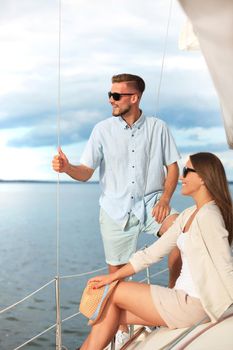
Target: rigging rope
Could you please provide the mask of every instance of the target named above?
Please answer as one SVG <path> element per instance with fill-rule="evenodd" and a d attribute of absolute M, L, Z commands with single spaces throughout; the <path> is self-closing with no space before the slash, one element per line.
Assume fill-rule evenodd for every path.
<path fill-rule="evenodd" d="M 52 283 L 54 283 L 55 279 L 53 279 L 35 291 L 31 293 L 22 299 L 15 303 L 1 310 L 0 309 L 0 314 L 4 313 L 4 312 L 8 311 L 24 301 L 28 299 L 35 294 L 51 284 Z"/>
<path fill-rule="evenodd" d="M 161 88 L 162 81 L 164 68 L 165 59 L 167 48 L 167 42 L 169 30 L 171 19 L 172 8 L 173 0 L 170 0 L 168 19 L 166 28 L 166 32 L 164 42 L 163 53 L 161 65 L 159 83 L 158 85 L 157 96 L 155 107 L 155 117 L 157 117 L 158 116 Z M 156 120 L 154 120 L 154 124 L 151 128 L 150 137 L 148 145 L 148 159 L 146 168 L 145 173 L 145 177 L 143 196 L 145 196 L 147 187 L 149 169 L 151 161 L 151 150 L 153 139 L 153 130 L 155 126 Z"/>
<path fill-rule="evenodd" d="M 61 120 L 61 0 L 59 0 L 59 7 L 58 40 L 58 71 L 57 104 L 57 147 L 61 146 L 60 145 L 60 134 L 61 126 L 60 128 Z M 60 215 L 59 217 L 60 209 L 60 175 L 58 171 L 57 176 L 57 189 L 56 193 L 57 193 L 56 203 L 57 215 L 56 236 L 56 260 L 57 276 L 59 276 L 60 272 Z"/>
<path fill-rule="evenodd" d="M 168 36 L 171 19 L 172 10 L 173 0 L 170 0 L 169 10 L 168 15 L 168 19 L 167 24 L 165 37 L 163 51 L 161 68 L 160 73 L 158 88 L 157 93 L 156 107 L 155 111 L 155 115 L 158 116 L 160 99 L 161 88 L 163 75 L 164 70 L 165 58 L 167 51 L 167 46 Z"/>
<path fill-rule="evenodd" d="M 168 268 L 166 268 L 162 270 L 151 275 L 149 275 L 150 279 L 163 273 L 168 271 Z M 148 277 L 145 278 L 139 281 L 140 283 L 144 282 L 148 280 Z"/>
<path fill-rule="evenodd" d="M 62 350 L 61 324 L 61 319 L 60 296 L 60 214 L 60 176 L 58 171 L 57 175 L 56 208 L 56 216 L 57 220 L 56 231 L 56 267 L 57 271 L 55 292 L 56 294 L 56 350 Z M 59 0 L 58 19 L 58 74 L 57 108 L 57 147 L 61 146 L 60 145 L 60 134 L 61 126 L 60 128 L 61 120 L 61 1 L 63 0 Z"/>
<path fill-rule="evenodd" d="M 71 278 L 80 277 L 87 275 L 91 275 L 90 274 L 105 270 L 108 268 L 106 267 L 102 267 L 104 268 L 101 268 L 87 272 L 82 273 L 78 274 L 71 275 L 61 276 L 60 275 L 60 279 L 67 279 Z"/>

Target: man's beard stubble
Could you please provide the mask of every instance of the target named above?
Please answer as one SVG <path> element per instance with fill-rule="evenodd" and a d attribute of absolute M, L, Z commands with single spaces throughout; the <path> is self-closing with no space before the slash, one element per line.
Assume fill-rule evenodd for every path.
<path fill-rule="evenodd" d="M 121 109 L 118 113 L 114 111 L 116 110 L 113 108 L 112 113 L 112 115 L 116 117 L 120 117 L 120 115 L 123 119 L 124 115 L 125 115 L 130 111 L 131 107 L 129 106 L 128 105 L 125 109 Z M 118 106 L 117 108 L 119 108 Z"/>

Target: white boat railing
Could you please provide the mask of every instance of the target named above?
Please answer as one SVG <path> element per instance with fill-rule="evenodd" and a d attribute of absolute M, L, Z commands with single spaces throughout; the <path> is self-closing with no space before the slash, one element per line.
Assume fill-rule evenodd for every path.
<path fill-rule="evenodd" d="M 98 269 L 78 274 L 56 277 L 45 284 L 39 288 L 18 301 L 7 307 L 1 310 L 0 309 L 0 314 L 3 314 L 11 310 L 24 302 L 42 290 L 54 283 L 55 291 L 57 287 L 57 283 L 61 283 L 61 280 L 68 279 L 79 278 L 85 276 L 92 275 L 95 273 L 102 271 L 107 270 L 107 267 L 103 267 Z M 77 312 L 61 320 L 59 326 L 57 322 L 34 336 L 18 346 L 11 350 L 17 350 L 21 349 L 25 346 L 32 342 L 53 329 L 56 329 L 56 350 L 67 350 L 67 348 L 61 344 L 61 325 L 65 322 L 74 318 L 81 314 L 80 312 Z M 152 278 L 168 271 L 167 268 L 152 274 L 151 275 L 150 271 L 148 267 L 146 270 L 146 277 L 138 282 L 145 282 L 150 283 Z M 56 304 L 60 305 L 60 303 L 56 299 Z M 59 290 L 57 295 L 55 296 L 59 298 Z M 112 348 L 114 350 L 114 344 Z M 131 331 L 132 334 L 132 328 Z"/>

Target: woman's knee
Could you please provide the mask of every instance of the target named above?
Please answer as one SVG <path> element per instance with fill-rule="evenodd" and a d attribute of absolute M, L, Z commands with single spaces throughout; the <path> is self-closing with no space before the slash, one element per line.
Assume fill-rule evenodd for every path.
<path fill-rule="evenodd" d="M 123 281 L 119 281 L 117 285 L 114 289 L 114 290 L 111 295 L 111 301 L 115 304 L 119 303 L 124 297 L 127 293 L 127 284 L 128 282 Z"/>
<path fill-rule="evenodd" d="M 149 289 L 149 285 L 140 283 L 135 281 L 120 281 L 117 285 L 112 294 L 111 297 L 112 302 L 117 306 L 121 308 L 121 307 L 125 308 L 125 306 L 132 303 L 132 301 L 137 300 L 139 296 L 141 296 L 145 289 Z"/>

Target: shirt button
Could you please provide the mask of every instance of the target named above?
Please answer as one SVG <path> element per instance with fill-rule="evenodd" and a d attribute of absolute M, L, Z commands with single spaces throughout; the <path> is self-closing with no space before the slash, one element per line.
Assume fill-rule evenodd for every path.
<path fill-rule="evenodd" d="M 134 150 L 131 151 L 134 152 Z"/>
<path fill-rule="evenodd" d="M 132 185 L 133 184 L 136 182 L 132 181 Z"/>
<path fill-rule="evenodd" d="M 134 134 L 132 134 L 132 137 L 134 137 Z"/>
<path fill-rule="evenodd" d="M 131 199 L 134 199 L 133 195 L 132 197 L 131 195 Z"/>
<path fill-rule="evenodd" d="M 135 168 L 134 164 L 132 167 L 133 168 Z"/>

